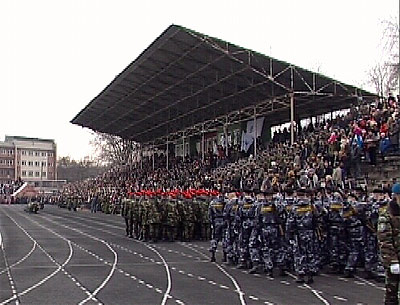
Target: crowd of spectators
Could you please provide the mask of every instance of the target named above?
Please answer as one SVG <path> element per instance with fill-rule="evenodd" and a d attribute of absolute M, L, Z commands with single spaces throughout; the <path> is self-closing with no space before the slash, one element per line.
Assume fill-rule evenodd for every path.
<path fill-rule="evenodd" d="M 167 169 L 165 155 L 145 158 L 139 164 L 114 167 L 96 178 L 66 185 L 65 194 L 75 193 L 82 197 L 82 201 L 89 201 L 95 194 L 108 199 L 111 203 L 118 200 L 129 192 L 146 189 L 157 190 L 187 189 L 191 188 L 222 189 L 226 188 L 263 190 L 271 188 L 278 190 L 284 187 L 343 187 L 349 183 L 357 183 L 357 179 L 365 179 L 361 174 L 361 162 L 367 162 L 373 166 L 377 164 L 377 156 L 383 159 L 391 152 L 399 152 L 400 125 L 399 102 L 392 95 L 387 99 L 371 104 L 354 105 L 347 113 L 328 120 L 321 120 L 303 127 L 297 126 L 294 146 L 290 144 L 290 133 L 286 128 L 275 132 L 271 141 L 261 149 L 256 159 L 251 155 L 247 157 L 236 149 L 230 150 L 234 152 L 229 159 L 219 148 L 216 154 L 209 150 L 203 163 L 200 157 L 183 157 L 169 158 L 169 168 Z"/>
<path fill-rule="evenodd" d="M 15 193 L 23 184 L 24 183 L 20 178 L 15 181 L 13 181 L 10 183 L 8 183 L 0 184 L 0 203 L 11 203 L 12 200 L 11 195 Z"/>

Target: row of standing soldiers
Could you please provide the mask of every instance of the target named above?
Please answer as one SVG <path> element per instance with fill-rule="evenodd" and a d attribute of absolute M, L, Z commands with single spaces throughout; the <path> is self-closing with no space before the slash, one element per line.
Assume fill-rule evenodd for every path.
<path fill-rule="evenodd" d="M 294 270 L 297 275 L 297 283 L 313 283 L 313 278 L 322 268 L 327 267 L 330 273 L 343 274 L 347 277 L 353 277 L 358 267 L 363 267 L 368 277 L 381 276 L 383 268 L 380 262 L 376 233 L 379 213 L 383 211 L 390 200 L 381 190 L 374 190 L 373 196 L 365 200 L 360 188 L 349 192 L 319 192 L 315 193 L 305 189 L 288 190 L 283 194 L 277 194 L 271 191 L 257 194 L 246 192 L 239 196 L 235 191 L 227 192 L 227 196 L 221 196 L 212 200 L 209 207 L 209 217 L 212 229 L 211 250 L 211 262 L 217 261 L 215 256 L 218 243 L 222 243 L 222 261 L 228 264 L 235 265 L 240 269 L 249 269 L 249 273 L 265 272 L 273 277 L 273 270 L 278 269 L 280 275 L 285 275 L 290 270 Z"/>
<path fill-rule="evenodd" d="M 168 241 L 181 240 L 179 241 L 202 240 L 208 240 L 211 234 L 208 216 L 208 210 L 210 199 L 205 197 L 199 197 L 194 199 L 182 197 L 178 198 L 170 196 L 167 197 L 142 195 L 122 200 L 122 205 L 121 214 L 125 220 L 126 228 L 126 235 L 130 237 L 145 241 L 150 241 L 155 242 L 159 240 Z"/>

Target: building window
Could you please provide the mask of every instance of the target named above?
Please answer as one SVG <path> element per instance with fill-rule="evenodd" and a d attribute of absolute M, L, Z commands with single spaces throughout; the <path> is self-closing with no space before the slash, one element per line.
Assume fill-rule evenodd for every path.
<path fill-rule="evenodd" d="M 11 155 L 13 155 L 13 150 L 8 150 L 8 154 Z"/>
<path fill-rule="evenodd" d="M 49 152 L 48 155 L 49 157 L 53 157 L 53 153 L 51 152 Z"/>
<path fill-rule="evenodd" d="M 23 151 L 22 149 L 21 154 L 25 156 L 26 155 L 26 151 L 24 149 Z"/>
<path fill-rule="evenodd" d="M 26 177 L 26 171 L 22 171 L 22 176 L 25 177 Z"/>
<path fill-rule="evenodd" d="M 40 156 L 40 154 L 37 150 L 35 153 L 35 156 Z"/>
<path fill-rule="evenodd" d="M 29 177 L 33 177 L 33 171 L 29 171 L 28 174 Z"/>
<path fill-rule="evenodd" d="M 36 167 L 40 166 L 40 162 L 39 161 L 35 161 L 35 165 Z"/>
<path fill-rule="evenodd" d="M 46 156 L 46 152 L 42 152 L 41 156 L 42 154 L 42 157 L 44 157 Z"/>
<path fill-rule="evenodd" d="M 31 156 L 33 156 L 33 151 L 28 151 L 28 155 Z"/>
<path fill-rule="evenodd" d="M 33 166 L 33 161 L 28 161 L 28 166 Z"/>
<path fill-rule="evenodd" d="M 47 172 L 46 174 L 46 172 L 42 172 L 42 177 L 46 177 Z"/>
<path fill-rule="evenodd" d="M 26 161 L 24 159 L 22 162 L 23 167 L 24 166 L 26 166 Z"/>
<path fill-rule="evenodd" d="M 40 172 L 36 171 L 35 173 L 35 177 L 40 177 Z"/>
<path fill-rule="evenodd" d="M 46 167 L 46 162 L 42 162 L 42 167 Z"/>
<path fill-rule="evenodd" d="M 49 167 L 53 167 L 53 163 L 49 162 L 48 165 Z"/>

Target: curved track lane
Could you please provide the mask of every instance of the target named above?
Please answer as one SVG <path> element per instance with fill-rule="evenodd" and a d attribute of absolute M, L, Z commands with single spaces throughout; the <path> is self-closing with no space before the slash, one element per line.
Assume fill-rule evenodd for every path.
<path fill-rule="evenodd" d="M 301 304 L 307 305 L 320 304 L 380 304 L 383 297 L 383 284 L 361 278 L 347 279 L 325 274 L 316 277 L 314 285 L 298 285 L 291 276 L 270 278 L 263 275 L 249 275 L 244 271 L 217 263 L 209 263 L 208 242 L 174 243 L 146 243 L 126 238 L 123 220 L 118 216 L 99 213 L 93 214 L 83 211 L 73 212 L 48 206 L 37 215 L 23 213 L 22 206 L 0 206 L 0 221 L 5 218 L 7 213 L 36 240 L 37 244 L 25 237 L 25 246 L 9 258 L 9 269 L 0 263 L 0 284 L 7 283 L 6 270 L 10 270 L 19 293 L 27 288 L 19 286 L 25 283 L 18 271 L 35 272 L 26 266 L 37 260 L 38 252 L 43 254 L 39 270 L 50 274 L 58 269 L 69 256 L 69 245 L 73 250 L 73 255 L 57 275 L 37 289 L 31 290 L 21 300 L 23 304 L 51 304 L 38 302 L 44 293 L 52 295 L 52 289 L 56 287 L 65 287 L 69 295 L 61 294 L 56 304 L 155 304 L 165 305 L 212 304 L 221 305 L 230 304 L 247 305 L 258 304 L 272 305 Z M 12 297 L 12 290 L 8 287 L 6 297 L 0 287 L 0 303 Z M 58 265 L 53 262 L 40 251 L 39 245 L 53 256 Z M 5 228 L 10 232 L 20 230 L 16 225 Z M 7 248 L 12 246 L 12 240 L 3 237 Z M 74 284 L 70 277 L 86 289 L 86 293 Z M 2 221 L 0 223 L 0 231 L 4 230 Z M 47 264 L 43 262 L 43 258 L 47 258 Z M 219 251 L 217 259 L 221 259 Z M 41 279 L 45 277 L 42 272 Z"/>

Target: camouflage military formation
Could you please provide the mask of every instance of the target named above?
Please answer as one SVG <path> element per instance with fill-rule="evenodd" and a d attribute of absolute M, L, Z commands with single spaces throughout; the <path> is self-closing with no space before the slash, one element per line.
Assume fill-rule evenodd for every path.
<path fill-rule="evenodd" d="M 175 241 L 208 240 L 210 237 L 210 224 L 208 218 L 208 210 L 211 192 L 200 190 L 193 190 L 184 192 L 177 191 L 169 192 L 142 191 L 130 193 L 127 199 L 122 200 L 121 216 L 125 219 L 126 229 L 126 235 L 139 240 L 152 242 L 163 241 Z"/>
<path fill-rule="evenodd" d="M 218 196 L 211 201 L 209 208 L 209 218 L 211 226 L 211 261 L 215 262 L 218 245 L 221 244 L 223 262 L 230 265 L 236 265 L 238 269 L 248 269 L 248 273 L 265 273 L 270 276 L 274 276 L 274 271 L 283 276 L 292 270 L 297 276 L 297 283 L 313 283 L 314 277 L 323 269 L 332 274 L 342 274 L 346 277 L 354 277 L 357 271 L 363 271 L 365 276 L 379 278 L 383 277 L 383 266 L 379 257 L 377 238 L 377 226 L 379 213 L 384 211 L 390 200 L 389 195 L 381 190 L 374 190 L 368 198 L 361 188 L 335 192 L 323 189 L 312 191 L 303 188 L 295 190 L 287 190 L 281 193 L 270 191 L 254 194 L 250 191 L 238 193 L 234 190 L 228 190 L 225 196 Z"/>

